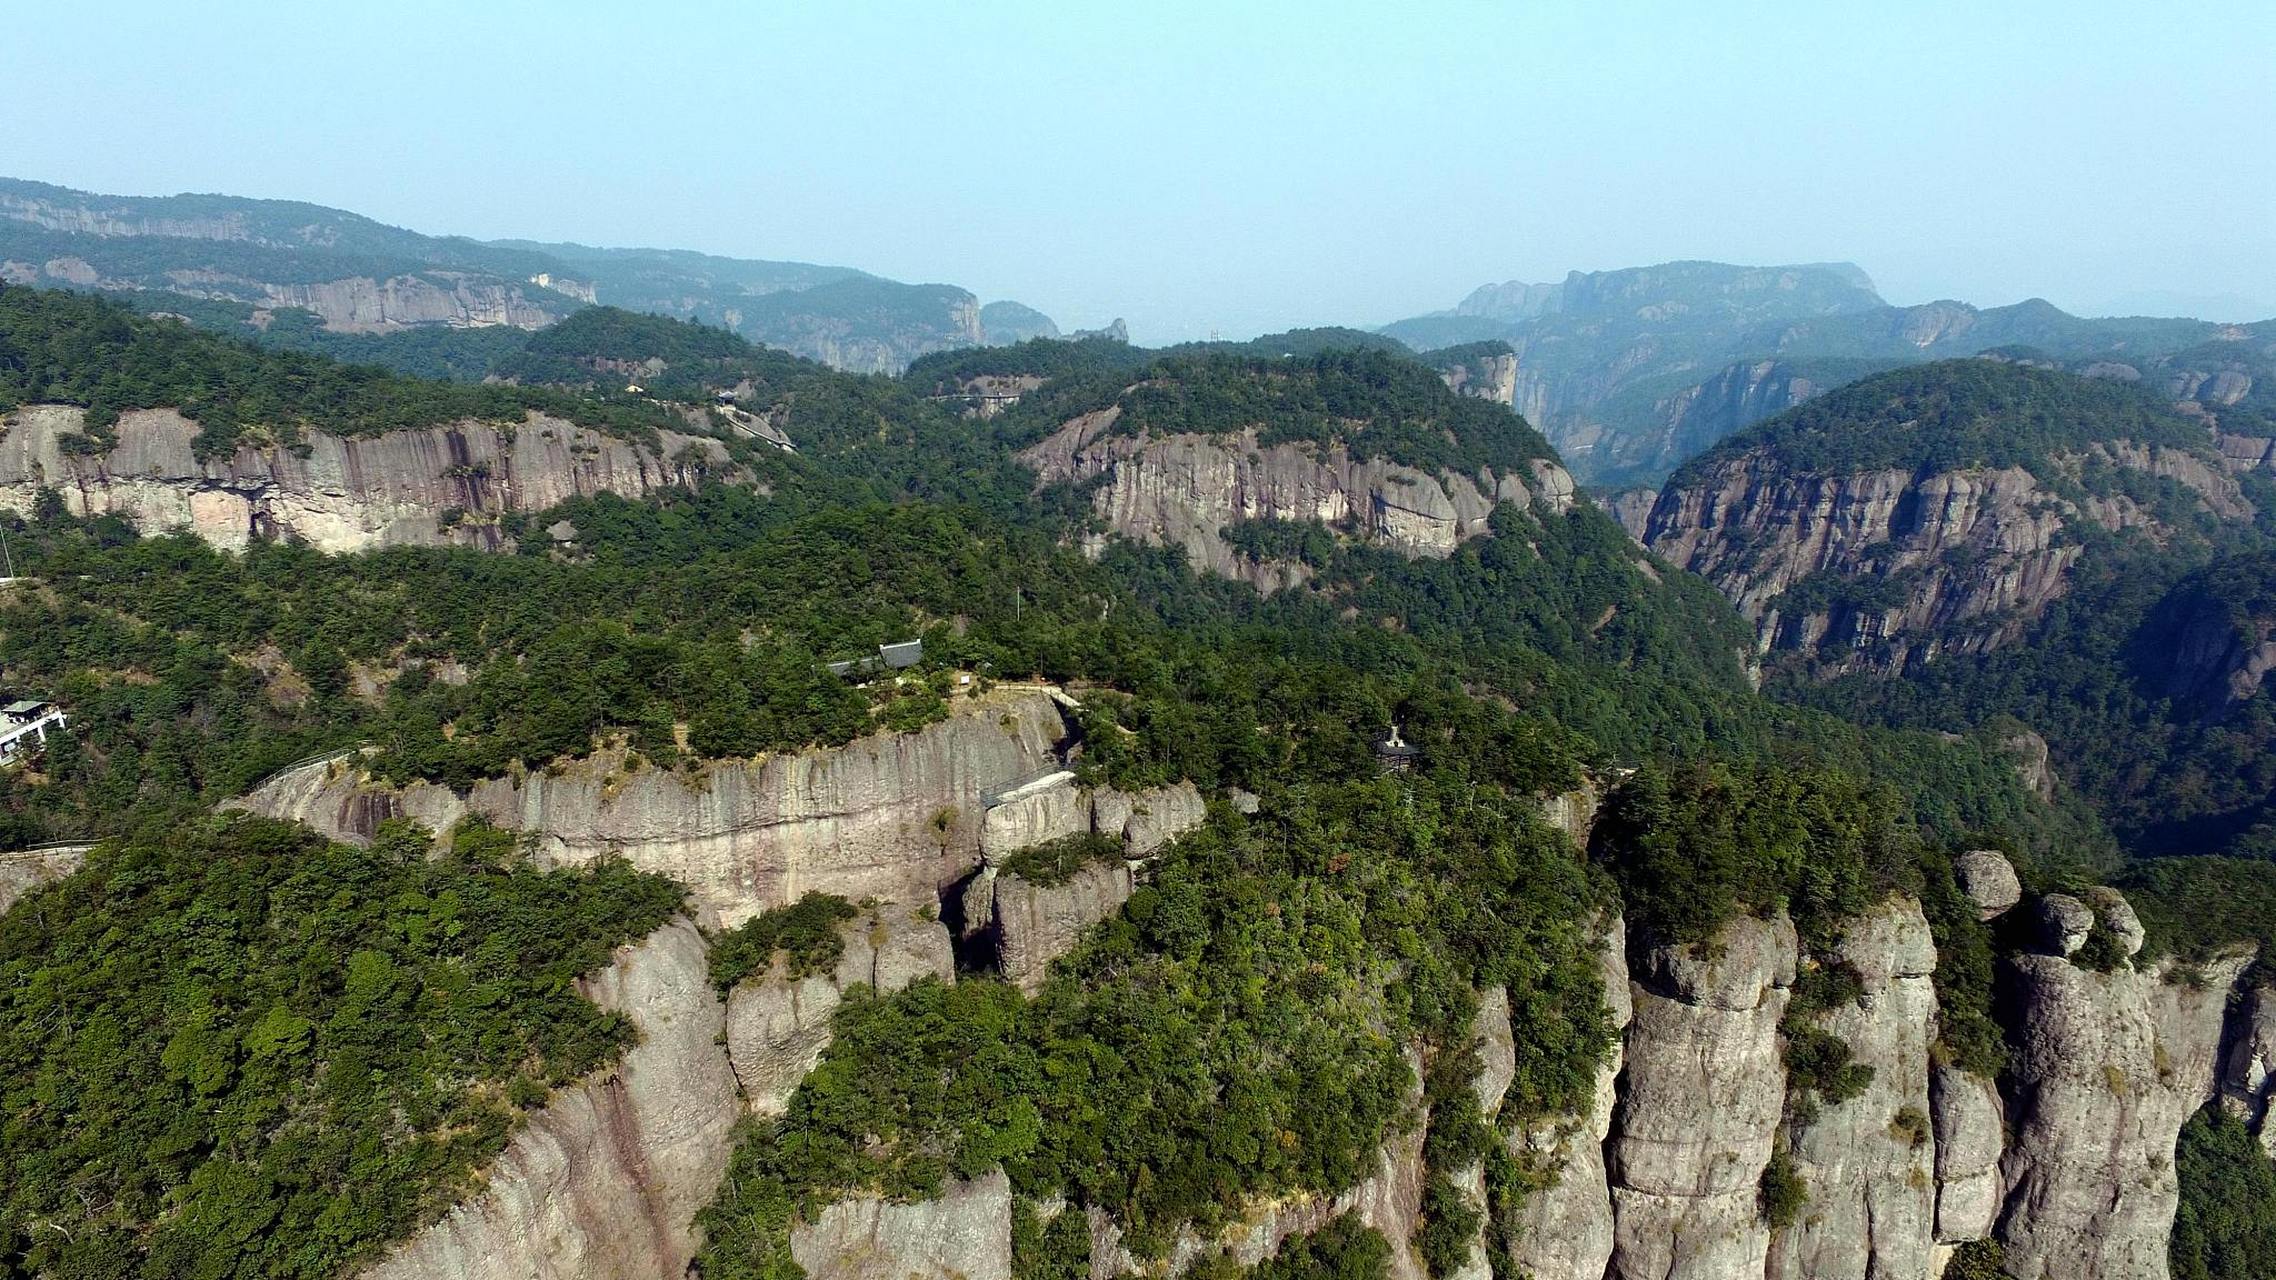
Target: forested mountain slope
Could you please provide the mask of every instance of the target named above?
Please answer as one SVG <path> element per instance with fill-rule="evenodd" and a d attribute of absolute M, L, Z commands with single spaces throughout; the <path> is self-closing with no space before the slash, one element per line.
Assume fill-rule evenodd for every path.
<path fill-rule="evenodd" d="M 0 784 L 10 848 L 89 837 L 84 865 L 0 914 L 0 1050 L 13 1066 L 0 1130 L 0 1276 L 1928 1276 L 1941 1250 L 2048 1274 L 2161 1275 L 2177 1198 L 2213 1206 L 2205 1181 L 2253 1167 L 2269 1080 L 2223 1020 L 2271 899 L 2264 867 L 2183 860 L 2128 884 L 2144 918 L 2095 883 L 2122 870 L 2077 806 L 2032 796 L 1996 728 L 1957 738 L 1859 727 L 1749 686 L 1747 625 L 1710 585 L 1638 550 L 1606 516 L 1546 482 L 1555 451 L 1507 409 L 1407 358 L 1323 342 L 1307 355 L 1038 346 L 1019 404 L 969 418 L 925 384 L 842 374 L 737 339 L 595 308 L 511 356 L 523 384 L 470 389 L 249 349 L 72 299 L 58 341 L 0 349 L 28 395 L 129 410 L 150 396 L 311 444 L 341 406 L 546 409 L 636 434 L 720 392 L 796 444 L 793 453 L 697 414 L 731 465 L 636 496 L 587 492 L 496 524 L 489 547 L 408 545 L 331 555 L 289 537 L 249 536 L 239 550 L 37 497 L 7 522 L 20 582 L 0 589 L 0 677 L 69 708 L 75 727 Z M 1421 553 L 1319 510 L 1241 507 L 1251 453 L 1335 469 L 1381 466 L 1384 496 L 1460 482 L 1484 503 L 1474 529 Z M 1268 594 L 1103 506 L 1119 480 L 1052 470 L 1049 448 L 1131 450 L 1110 471 L 1167 442 L 1241 519 L 1163 501 L 1245 563 L 1294 566 Z M 2207 1120 L 2175 1161 L 2183 1124 L 2217 1089 L 2237 1100 L 2239 1143 Z M 2194 1217 L 2181 1247 L 2216 1253 L 2241 1236 L 2219 1215 Z"/>
<path fill-rule="evenodd" d="M 2145 854 L 2258 852 L 2267 847 L 2266 704 L 2262 688 L 2269 484 L 2257 458 L 2227 447 L 2219 413 L 2250 404 L 2250 382 L 2233 379 L 2234 404 L 2171 409 L 2176 389 L 2202 389 L 2212 357 L 2202 352 L 2152 376 L 2086 378 L 2025 363 L 1953 361 L 1866 379 L 1733 437 L 1679 471 L 1659 497 L 1643 533 L 1647 546 L 1706 575 L 1756 621 L 1758 643 L 1789 697 L 1869 720 L 1962 733 L 2010 716 L 2047 740 L 2056 773 L 2095 805 L 2130 848 Z M 2244 343 L 2220 351 L 2231 370 L 2254 354 Z"/>
<path fill-rule="evenodd" d="M 1644 523 L 1644 545 L 1715 582 L 1756 623 L 1760 648 L 1816 671 L 1899 671 L 1946 654 L 1980 653 L 2015 643 L 2069 587 L 2073 573 L 2100 560 L 2178 562 L 2256 537 L 2266 484 L 2225 466 L 2203 424 L 2130 387 L 1980 358 L 1934 364 L 1867 378 L 1732 437 L 1673 475 Z"/>

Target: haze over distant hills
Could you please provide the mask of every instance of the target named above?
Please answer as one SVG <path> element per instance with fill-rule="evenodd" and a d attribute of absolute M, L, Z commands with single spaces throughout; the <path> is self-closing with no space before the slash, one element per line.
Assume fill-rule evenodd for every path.
<path fill-rule="evenodd" d="M 595 301 L 711 323 L 770 345 L 855 371 L 892 372 L 923 352 L 1057 334 L 1051 319 L 1016 302 L 989 303 L 955 284 L 906 284 L 842 266 L 738 259 L 673 249 L 607 248 L 516 240 L 487 242 L 407 231 L 349 212 L 301 202 L 198 194 L 155 197 L 109 196 L 24 180 L 0 179 L 0 280 L 116 291 L 164 292 L 234 308 L 240 319 L 265 328 L 276 310 L 304 309 L 329 331 L 383 334 L 426 326 L 539 328 Z"/>
<path fill-rule="evenodd" d="M 1903 364 L 2017 346 L 2060 362 L 2154 360 L 2220 337 L 2229 326 L 2193 319 L 2078 318 L 2039 298 L 1988 309 L 1949 299 L 1902 307 L 1885 302 L 1864 270 L 1848 262 L 1755 267 L 1705 262 L 1676 262 L 1622 270 L 1572 273 L 1562 282 L 1483 285 L 1450 309 L 1396 322 L 1381 330 L 1421 350 L 1486 339 L 1509 342 L 1519 361 L 1514 407 L 1547 434 L 1582 479 L 1606 487 L 1658 482 L 1676 465 L 1735 430 L 1862 376 Z"/>

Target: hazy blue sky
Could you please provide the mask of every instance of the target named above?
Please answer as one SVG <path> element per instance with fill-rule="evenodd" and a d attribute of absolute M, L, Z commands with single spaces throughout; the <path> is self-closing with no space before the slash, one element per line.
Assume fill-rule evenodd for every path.
<path fill-rule="evenodd" d="M 220 192 L 309 199 L 429 232 L 690 247 L 733 255 L 825 261 L 1027 301 L 1076 326 L 1127 316 L 1141 341 L 1389 319 L 1450 305 L 1478 283 L 1693 257 L 1749 262 L 1854 259 L 1900 303 L 1948 295 L 1991 305 L 2038 294 L 2075 310 L 2197 297 L 2197 311 L 2276 313 L 2276 3 L 1680 3 L 899 4 L 493 3 L 19 3 L 8 5 L 9 58 L 0 100 L 0 173 L 120 193 Z"/>

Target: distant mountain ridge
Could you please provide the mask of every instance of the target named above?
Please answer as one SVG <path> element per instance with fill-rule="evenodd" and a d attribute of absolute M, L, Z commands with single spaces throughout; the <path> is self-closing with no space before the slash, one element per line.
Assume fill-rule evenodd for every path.
<path fill-rule="evenodd" d="M 1612 271 L 1572 273 L 1560 283 L 1483 285 L 1449 310 L 1398 321 L 1380 330 L 1419 350 L 1487 339 L 1506 341 L 1519 357 L 1514 407 L 1542 428 L 1584 480 L 1603 487 L 1653 483 L 1723 436 L 1857 377 L 1901 365 L 2022 345 L 2066 365 L 2106 359 L 2140 364 L 2234 334 L 2236 327 L 2185 319 L 2075 317 L 2040 299 L 1990 309 L 1950 300 L 1900 307 L 1883 301 L 1866 272 L 1849 262 L 1758 267 L 1689 261 Z"/>
<path fill-rule="evenodd" d="M 310 311 L 327 331 L 381 335 L 425 327 L 541 327 L 600 302 L 726 326 L 756 341 L 859 372 L 893 372 L 926 352 L 1057 334 L 1049 317 L 1016 303 L 995 303 L 995 324 L 972 292 L 949 284 L 904 284 L 847 267 L 730 258 L 691 251 L 434 236 L 397 228 L 357 214 L 303 202 L 201 194 L 143 197 L 102 195 L 26 180 L 0 179 L 0 281 L 123 292 L 159 292 L 246 309 L 241 318 L 260 329 L 275 311 Z"/>

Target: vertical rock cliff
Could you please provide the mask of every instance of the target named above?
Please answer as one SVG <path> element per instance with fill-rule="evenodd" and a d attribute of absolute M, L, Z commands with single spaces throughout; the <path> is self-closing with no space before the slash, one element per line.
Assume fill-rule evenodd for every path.
<path fill-rule="evenodd" d="M 954 947 L 946 929 L 926 907 L 880 903 L 838 929 L 844 949 L 834 970 L 791 979 L 779 958 L 771 970 L 738 983 L 727 995 L 724 1031 L 729 1059 L 747 1110 L 760 1115 L 780 1115 L 802 1079 L 818 1062 L 831 1040 L 831 1020 L 849 988 L 865 983 L 880 993 L 895 992 L 924 977 L 955 980 Z"/>
<path fill-rule="evenodd" d="M 61 879 L 75 872 L 84 864 L 87 848 L 81 846 L 35 850 L 0 852 L 0 915 L 4 913 L 26 894 L 41 886 Z"/>
<path fill-rule="evenodd" d="M 263 783 L 241 803 L 257 812 L 299 820 L 336 839 L 365 842 L 382 820 L 411 817 L 440 833 L 469 813 L 533 835 L 541 863 L 576 866 L 612 854 L 689 886 L 703 923 L 730 928 L 760 911 L 817 891 L 903 903 L 927 902 L 978 863 L 982 817 L 987 796 L 1056 767 L 1071 730 L 1049 692 L 1007 687 L 958 704 L 948 719 L 907 734 L 877 733 L 840 747 L 780 753 L 751 760 L 714 761 L 693 772 L 630 768 L 621 752 L 607 751 L 556 768 L 479 781 L 463 796 L 431 782 L 396 786 L 373 780 L 351 761 L 309 765 Z"/>
<path fill-rule="evenodd" d="M 722 1041 L 723 1012 L 708 978 L 703 938 L 682 920 L 619 952 L 610 968 L 580 984 L 590 999 L 631 1019 L 641 1038 L 613 1068 L 559 1091 L 524 1127 L 486 1173 L 487 1188 L 362 1272 L 366 1280 L 664 1280 L 683 1275 L 698 1246 L 692 1218 L 711 1199 L 726 1168 L 737 1107 L 734 1079 Z"/>
<path fill-rule="evenodd" d="M 1914 471 L 1898 468 L 1827 474 L 1791 468 L 1767 450 L 1721 456 L 1679 476 L 1656 498 L 1640 538 L 1648 548 L 1715 583 L 1756 626 L 1760 649 L 1817 651 L 1842 669 L 1893 669 L 1946 652 L 1979 653 L 2014 642 L 2064 591 L 2084 549 L 2079 529 L 2138 530 L 2156 539 L 2172 536 L 2155 513 L 2118 493 L 2083 504 L 2019 466 Z M 2251 509 L 2232 479 L 2196 455 L 2175 450 L 2101 447 L 2063 462 L 2074 470 L 2127 470 L 2180 482 L 2221 519 L 2249 518 Z M 1852 583 L 1814 596 L 1799 587 Z"/>
<path fill-rule="evenodd" d="M 1008 1178 L 999 1171 L 971 1181 L 952 1183 L 940 1198 L 903 1204 L 865 1196 L 827 1206 L 814 1221 L 796 1224 L 791 1231 L 792 1256 L 811 1280 L 1011 1280 L 1011 1193 Z"/>
<path fill-rule="evenodd" d="M 1494 1271 L 1557 1280 L 1933 1280 L 1958 1242 L 1996 1238 L 2017 1280 L 2163 1280 L 2175 1203 L 2174 1148 L 2182 1123 L 2217 1091 L 2259 1123 L 2270 1086 L 2263 996 L 2252 991 L 2227 1008 L 2249 956 L 2234 953 L 2203 965 L 2192 982 L 2169 965 L 2135 966 L 2142 934 L 2123 898 L 2107 890 L 2034 902 L 2043 943 L 2001 962 L 2013 1064 L 1997 1085 L 1935 1061 L 1934 945 L 1917 903 L 1897 896 L 1847 925 L 1835 950 L 1814 960 L 1855 970 L 1860 998 L 1814 1015 L 1872 1075 L 1856 1095 L 1790 1111 L 1781 1026 L 1803 958 L 1786 917 L 1734 919 L 1706 946 L 1643 948 L 1631 976 L 1618 919 L 1606 927 L 1606 1001 L 1624 1036 L 1581 1114 L 1508 1127 L 1506 1147 L 1535 1187 L 1449 1280 L 1476 1280 Z M 926 976 L 953 981 L 949 933 L 916 903 L 874 904 L 841 930 L 846 949 L 833 971 L 793 981 L 778 970 L 739 983 L 723 1005 L 710 986 L 701 937 L 684 921 L 660 930 L 584 985 L 598 1003 L 632 1016 L 642 1039 L 617 1066 L 556 1094 L 487 1172 L 485 1189 L 366 1271 L 385 1280 L 679 1277 L 697 1245 L 691 1222 L 723 1173 L 735 1117 L 776 1112 L 827 1044 L 829 1015 L 855 983 L 889 991 Z M 816 1280 L 1009 1277 L 1010 1189 L 999 1171 L 912 1204 L 858 1196 L 820 1209 L 793 1226 L 792 1254 Z M 1391 1241 L 1393 1280 L 1425 1280 L 1413 1243 L 1429 1178 L 1420 1125 L 1401 1125 L 1385 1142 L 1368 1177 L 1337 1195 L 1291 1195 L 1244 1205 L 1220 1233 L 1177 1232 L 1164 1260 L 1132 1258 L 1110 1219 L 1092 1211 L 1093 1277 L 1171 1273 L 1218 1252 L 1252 1264 L 1347 1211 Z M 1493 1116 L 1520 1065 L 1504 991 L 1480 993 L 1478 1101 Z M 1757 1204 L 1761 1173 L 1782 1140 L 1809 1193 L 1801 1218 L 1775 1231 Z M 2014 901 L 2012 875 L 1989 854 L 1968 854 L 1964 881 L 1990 916 Z M 2077 963 L 2078 948 L 2098 928 L 2116 939 L 2121 958 L 2107 973 Z M 1477 1195 L 1480 1169 L 1440 1170 Z"/>
<path fill-rule="evenodd" d="M 1190 781 L 1137 793 L 1076 788 L 1071 775 L 1061 772 L 1001 797 L 982 817 L 982 866 L 961 894 L 966 937 L 983 939 L 992 951 L 996 971 L 1028 991 L 1040 986 L 1052 961 L 1072 950 L 1090 927 L 1113 916 L 1136 889 L 1144 863 L 1168 841 L 1200 824 L 1206 818 L 1206 803 Z M 1120 859 L 1088 862 L 1061 875 L 1039 876 L 1006 869 L 1006 860 L 1026 849 L 1084 835 L 1102 836 L 1119 844 Z"/>
<path fill-rule="evenodd" d="M 1764 1275 L 1771 1235 L 1757 1208 L 1757 1191 L 1783 1113 L 1786 1077 L 1778 1032 L 1796 975 L 1797 943 L 1794 926 L 1782 915 L 1770 921 L 1744 917 L 1725 927 L 1713 947 L 1653 947 L 1642 956 L 1632 980 L 1634 1005 L 1615 1123 L 1607 1148 L 1614 1222 L 1609 1276 L 1616 1280 L 1717 1280 Z"/>
<path fill-rule="evenodd" d="M 1928 924 L 1916 901 L 1896 897 L 1847 927 L 1835 960 L 1856 971 L 1863 987 L 1859 1001 L 1826 1012 L 1819 1024 L 1848 1043 L 1856 1063 L 1872 1070 L 1872 1080 L 1855 1098 L 1823 1105 L 1814 1117 L 1793 1127 L 1789 1145 L 1796 1170 L 1810 1189 L 1810 1202 L 1800 1221 L 1773 1240 L 1767 1274 L 1775 1280 L 1857 1280 L 1930 1275 L 1936 1204 L 1929 1073 L 1937 1001 L 1931 978 L 1937 960 Z"/>
<path fill-rule="evenodd" d="M 729 467 L 725 446 L 717 440 L 663 432 L 656 449 L 534 414 L 517 425 L 469 423 L 350 438 L 311 431 L 302 446 L 242 445 L 226 457 L 202 461 L 193 450 L 199 425 L 168 409 L 123 413 L 111 449 L 88 457 L 66 451 L 63 440 L 82 431 L 85 415 L 76 408 L 45 405 L 22 408 L 0 419 L 0 507 L 28 514 L 43 489 L 53 489 L 75 515 L 123 515 L 148 534 L 183 528 L 224 549 L 240 550 L 256 537 L 298 537 L 327 552 L 350 552 L 391 545 L 498 544 L 497 516 L 546 509 L 571 498 L 609 492 L 633 499 L 666 488 L 686 488 Z"/>
<path fill-rule="evenodd" d="M 1571 477 L 1556 463 L 1536 459 L 1524 473 L 1432 474 L 1388 460 L 1354 458 L 1341 444 L 1320 448 L 1289 443 L 1262 445 L 1254 428 L 1231 436 L 1114 434 L 1120 408 L 1116 406 L 1072 421 L 1021 455 L 1047 481 L 1098 485 L 1092 502 L 1113 531 L 1137 540 L 1184 548 L 1195 566 L 1269 588 L 1282 584 L 1278 571 L 1248 560 L 1219 535 L 1226 526 L 1249 520 L 1318 521 L 1412 555 L 1444 556 L 1465 539 L 1486 534 L 1488 517 L 1497 502 L 1529 503 L 1538 492 L 1556 506 L 1569 505 L 1574 492 Z"/>
<path fill-rule="evenodd" d="M 2008 1084 L 2011 1139 L 2003 1160 L 2004 1204 L 1998 1229 L 2012 1275 L 2076 1277 L 2081 1280 L 2165 1280 L 2167 1245 L 2179 1194 L 2173 1159 L 2180 1128 L 2214 1094 L 2228 995 L 2250 957 L 2235 955 L 2204 965 L 2201 982 L 2176 981 L 2165 968 L 2136 969 L 2130 959 L 2104 974 L 2071 961 L 2085 935 L 2067 925 L 2077 902 L 2051 899 L 2047 953 L 2013 957 L 2008 974 L 2015 1054 Z M 2141 947 L 2141 934 L 2120 898 L 2097 913 L 2112 921 L 2129 957 Z"/>
<path fill-rule="evenodd" d="M 1578 1116 L 1511 1127 L 1505 1138 L 1510 1152 L 1528 1172 L 1553 1181 L 1525 1196 L 1504 1228 L 1512 1238 L 1509 1261 L 1536 1280 L 1603 1280 L 1614 1249 L 1614 1209 L 1605 1158 L 1605 1142 L 1611 1132 L 1625 1058 L 1625 1049 L 1619 1042 L 1599 1069 L 1588 1110 Z M 1602 958 L 1605 1003 L 1617 1034 L 1625 1038 L 1635 1010 L 1629 977 L 1624 923 L 1615 916 L 1604 936 Z"/>

